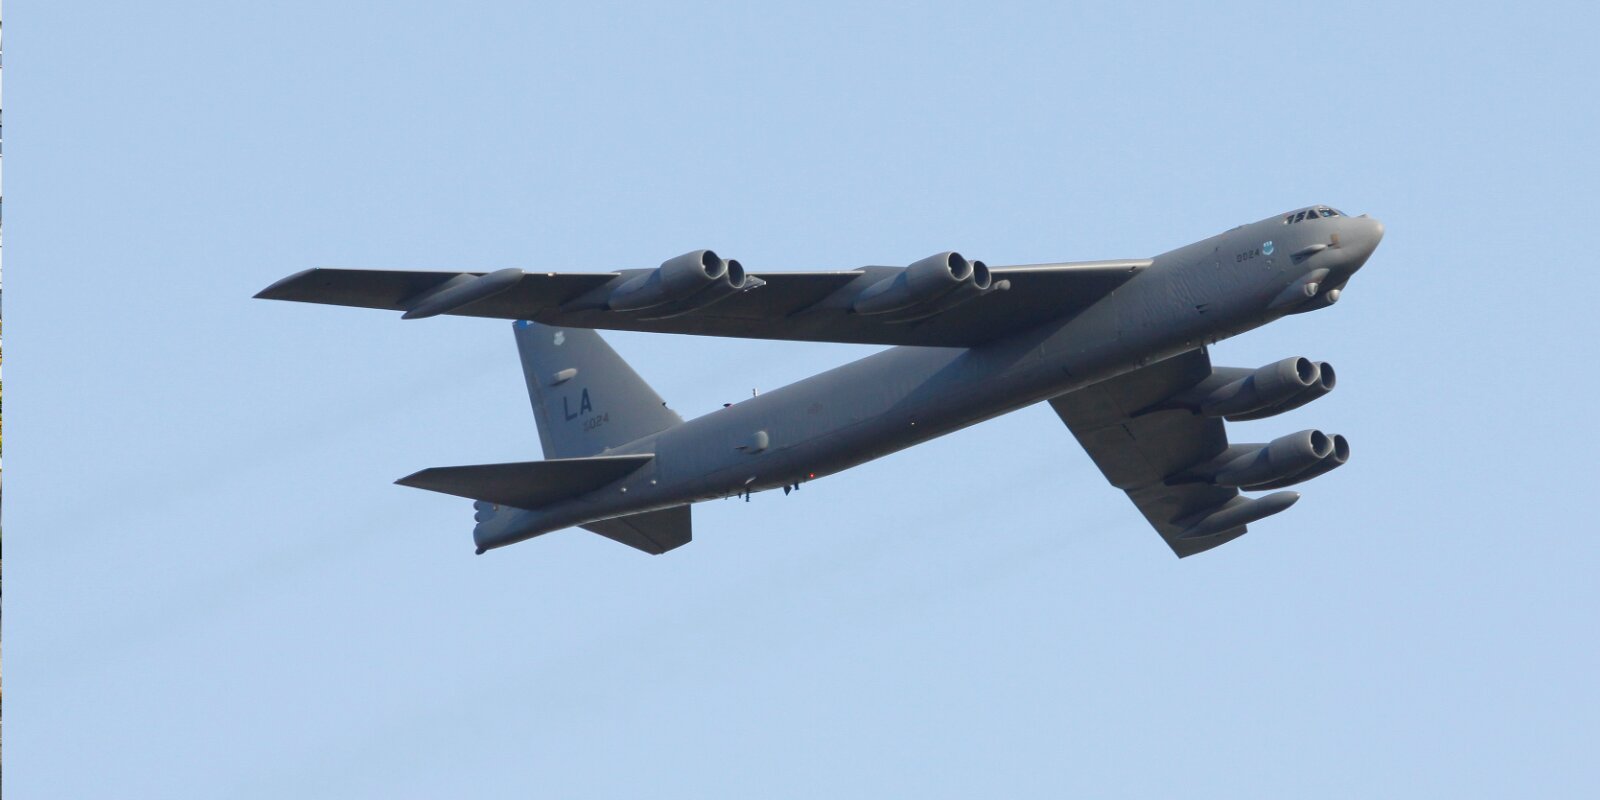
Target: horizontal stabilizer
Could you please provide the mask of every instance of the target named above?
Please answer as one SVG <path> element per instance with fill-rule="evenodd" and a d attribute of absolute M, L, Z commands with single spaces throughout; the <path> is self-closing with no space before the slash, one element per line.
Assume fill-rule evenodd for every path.
<path fill-rule="evenodd" d="M 691 519 L 690 506 L 684 505 L 661 510 L 635 514 L 589 523 L 580 527 L 650 554 L 661 554 L 691 541 Z"/>
<path fill-rule="evenodd" d="M 653 454 L 642 454 L 546 460 L 542 461 L 429 468 L 397 480 L 396 484 L 524 509 L 536 509 L 598 489 L 635 471 L 653 458 Z"/>

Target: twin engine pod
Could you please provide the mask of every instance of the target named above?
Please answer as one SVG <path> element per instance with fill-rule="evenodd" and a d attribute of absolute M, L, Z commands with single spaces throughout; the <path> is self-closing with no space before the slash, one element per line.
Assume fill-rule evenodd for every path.
<path fill-rule="evenodd" d="M 1336 374 L 1332 366 L 1325 362 L 1313 362 L 1303 357 L 1290 357 L 1254 370 L 1222 368 L 1215 371 L 1212 377 L 1181 397 L 1175 399 L 1175 404 L 1190 407 L 1204 416 L 1225 418 L 1230 421 L 1246 421 L 1274 416 L 1303 406 L 1331 392 L 1336 387 Z"/>
<path fill-rule="evenodd" d="M 1349 442 L 1341 435 L 1331 435 L 1312 429 L 1280 437 L 1269 443 L 1233 445 L 1213 460 L 1174 477 L 1173 483 L 1201 481 L 1215 485 L 1251 491 L 1276 489 L 1296 484 L 1326 473 L 1347 463 L 1350 453 Z"/>
<path fill-rule="evenodd" d="M 564 306 L 563 310 L 598 309 L 626 312 L 646 312 L 640 317 L 653 319 L 677 316 L 711 304 L 739 292 L 765 285 L 764 281 L 748 275 L 737 260 L 723 259 L 711 250 L 698 250 L 667 260 L 654 270 L 631 270 Z M 523 278 L 522 270 L 512 268 L 482 275 L 467 273 L 460 274 L 405 301 L 403 319 L 419 319 L 447 313 L 515 288 Z"/>
<path fill-rule="evenodd" d="M 1342 435 L 1328 435 L 1316 430 L 1307 430 L 1277 438 L 1272 443 L 1233 446 L 1209 463 L 1174 478 L 1168 482 L 1179 483 L 1198 480 L 1248 491 L 1276 490 L 1314 478 L 1346 463 L 1350 453 L 1349 444 Z M 1260 497 L 1238 496 L 1219 506 L 1174 522 L 1183 528 L 1176 538 L 1189 539 L 1213 536 L 1283 511 L 1298 501 L 1300 495 L 1293 491 L 1277 491 Z"/>
<path fill-rule="evenodd" d="M 675 316 L 710 304 L 731 295 L 762 284 L 758 279 L 749 277 L 738 260 L 724 260 L 711 250 L 698 250 L 665 261 L 656 269 L 628 278 L 610 290 L 605 302 L 605 308 L 615 311 L 663 311 L 651 317 Z"/>
<path fill-rule="evenodd" d="M 698 250 L 667 260 L 654 270 L 632 270 L 562 306 L 565 311 L 600 310 L 628 313 L 643 319 L 662 319 L 686 314 L 743 291 L 765 285 L 761 279 L 748 275 L 738 260 L 723 259 L 711 250 Z M 1009 280 L 994 280 L 987 265 L 949 250 L 920 260 L 904 268 L 868 267 L 865 276 L 839 292 L 841 299 L 830 299 L 829 306 L 865 315 L 877 315 L 886 322 L 906 322 L 924 319 L 987 292 L 1009 288 Z"/>
<path fill-rule="evenodd" d="M 862 315 L 892 315 L 898 319 L 922 319 L 996 288 L 1006 288 L 1009 284 L 1003 281 L 996 285 L 986 264 L 981 261 L 970 261 L 957 252 L 947 251 L 917 261 L 890 277 L 884 278 L 862 290 L 851 303 L 851 310 Z"/>
<path fill-rule="evenodd" d="M 1238 421 L 1260 419 L 1298 408 L 1329 393 L 1337 383 L 1332 365 L 1292 356 L 1256 369 L 1214 368 L 1211 375 L 1199 384 L 1150 408 L 1151 412 L 1183 408 L 1203 416 Z M 1310 429 L 1282 436 L 1268 443 L 1234 444 L 1212 459 L 1166 478 L 1167 485 L 1202 483 L 1248 491 L 1279 490 L 1319 476 L 1348 463 L 1351 447 L 1344 436 Z M 1284 510 L 1299 500 L 1298 492 L 1278 491 L 1261 497 L 1238 496 L 1214 508 L 1172 522 L 1181 528 L 1178 539 L 1195 539 L 1219 535 Z"/>

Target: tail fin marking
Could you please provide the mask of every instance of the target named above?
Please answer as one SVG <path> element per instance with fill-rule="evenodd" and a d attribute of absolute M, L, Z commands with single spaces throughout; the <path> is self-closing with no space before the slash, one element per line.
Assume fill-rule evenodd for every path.
<path fill-rule="evenodd" d="M 593 330 L 552 327 L 529 321 L 517 321 L 513 327 L 545 457 L 555 459 L 591 456 L 682 423 L 681 419 L 641 377 Z"/>

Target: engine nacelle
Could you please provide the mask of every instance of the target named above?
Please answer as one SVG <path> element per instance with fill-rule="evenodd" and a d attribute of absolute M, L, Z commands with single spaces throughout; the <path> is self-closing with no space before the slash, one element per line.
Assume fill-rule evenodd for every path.
<path fill-rule="evenodd" d="M 611 291 L 606 303 L 608 309 L 618 311 L 633 311 L 687 301 L 705 291 L 719 285 L 734 292 L 744 287 L 745 273 L 737 261 L 725 261 L 711 250 L 701 250 L 688 253 L 665 261 L 656 269 L 628 280 Z M 727 294 L 719 294 L 706 302 L 713 301 Z"/>
<path fill-rule="evenodd" d="M 1350 453 L 1350 447 L 1347 439 L 1341 435 L 1333 435 L 1333 449 L 1331 453 L 1307 469 L 1288 477 L 1257 485 L 1246 487 L 1251 491 L 1276 489 L 1300 483 L 1322 475 L 1347 463 Z"/>
<path fill-rule="evenodd" d="M 1304 357 L 1291 357 L 1259 368 L 1244 377 L 1218 387 L 1199 400 L 1199 412 L 1205 416 L 1235 419 L 1239 415 L 1254 412 L 1287 402 L 1319 382 L 1319 366 Z"/>
<path fill-rule="evenodd" d="M 1229 487 L 1255 487 L 1295 476 L 1308 470 L 1334 453 L 1335 447 L 1333 438 L 1317 430 L 1306 430 L 1278 438 L 1265 445 L 1240 445 L 1231 448 L 1216 460 L 1194 471 L 1194 475 L 1215 485 Z"/>
<path fill-rule="evenodd" d="M 664 319 L 683 315 L 705 307 L 732 295 L 765 285 L 761 279 L 747 275 L 739 261 L 729 258 L 725 263 L 726 271 L 721 279 L 683 299 L 648 308 L 640 315 L 640 319 Z"/>
<path fill-rule="evenodd" d="M 996 285 L 985 262 L 978 260 L 970 261 L 972 269 L 971 279 L 931 303 L 915 305 L 896 313 L 889 315 L 889 321 L 900 322 L 924 319 L 985 293 L 992 289 L 1009 288 L 1009 281 Z"/>
<path fill-rule="evenodd" d="M 948 306 L 941 302 L 958 290 L 964 294 L 957 302 L 988 290 L 992 284 L 990 274 L 983 262 L 970 262 L 958 253 L 952 251 L 938 254 L 915 262 L 894 276 L 880 281 L 864 289 L 851 306 L 853 311 L 862 314 L 881 314 L 922 309 L 939 310 Z"/>
<path fill-rule="evenodd" d="M 1315 365 L 1317 369 L 1317 378 L 1315 382 L 1279 403 L 1245 413 L 1229 415 L 1225 418 L 1231 421 L 1249 421 L 1278 415 L 1305 405 L 1331 392 L 1336 387 L 1336 374 L 1333 367 L 1328 362 L 1319 362 Z"/>

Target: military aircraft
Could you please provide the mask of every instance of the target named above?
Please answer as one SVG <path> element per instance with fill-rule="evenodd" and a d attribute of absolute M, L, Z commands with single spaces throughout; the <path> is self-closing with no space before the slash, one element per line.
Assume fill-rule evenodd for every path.
<path fill-rule="evenodd" d="M 1381 222 L 1318 205 L 1251 223 L 1151 258 L 996 267 L 946 251 L 903 267 L 877 266 L 841 271 L 748 273 L 740 263 L 704 249 L 669 259 L 656 268 L 600 273 L 526 272 L 513 268 L 488 273 L 313 269 L 284 278 L 255 297 L 401 311 L 403 320 L 446 314 L 511 319 L 546 461 L 430 468 L 396 482 L 476 500 L 474 539 L 478 553 L 575 525 L 655 555 L 691 541 L 691 503 L 800 485 L 1034 403 L 1047 400 L 1110 482 L 1121 488 L 1179 558 L 1207 550 L 1244 534 L 1249 524 L 1290 507 L 1300 495 L 1289 490 L 1248 498 L 1243 491 L 1278 490 L 1340 467 L 1350 456 L 1345 437 L 1308 429 L 1261 444 L 1229 444 L 1223 421 L 1265 418 L 1305 405 L 1335 388 L 1333 367 L 1296 356 L 1254 369 L 1212 367 L 1206 346 L 1283 317 L 1332 306 L 1384 236 Z M 593 329 L 890 345 L 889 349 L 685 422 L 675 413 Z"/>

